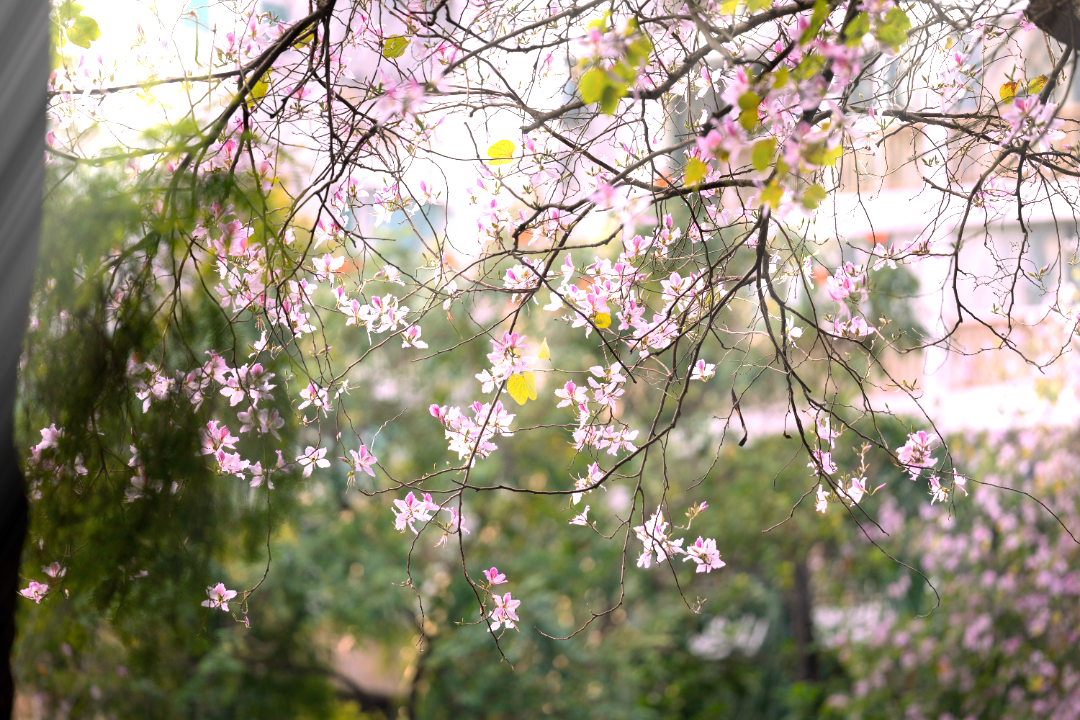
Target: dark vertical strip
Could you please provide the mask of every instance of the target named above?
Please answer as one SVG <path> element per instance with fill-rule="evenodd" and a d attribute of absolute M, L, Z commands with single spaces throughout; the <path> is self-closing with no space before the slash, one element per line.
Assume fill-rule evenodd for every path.
<path fill-rule="evenodd" d="M 18 365 L 28 317 L 30 293 L 36 265 L 41 224 L 44 177 L 44 137 L 46 129 L 46 96 L 49 67 L 48 42 L 48 3 L 44 0 L 0 0 L 0 650 L 5 658 L 0 674 L 0 718 L 11 717 L 14 699 L 14 683 L 11 671 L 11 651 L 15 634 L 15 615 L 21 552 L 27 528 L 28 509 L 18 455 L 13 440 L 14 416 Z"/>

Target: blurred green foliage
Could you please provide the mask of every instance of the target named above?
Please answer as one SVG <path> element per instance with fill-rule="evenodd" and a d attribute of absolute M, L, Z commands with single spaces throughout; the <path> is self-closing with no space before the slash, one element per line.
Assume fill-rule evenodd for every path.
<path fill-rule="evenodd" d="M 586 527 L 569 527 L 569 496 L 468 492 L 463 499 L 468 536 L 439 549 L 434 527 L 417 538 L 394 531 L 389 496 L 363 474 L 351 489 L 342 462 L 307 479 L 278 475 L 274 491 L 210 473 L 199 459 L 199 429 L 222 402 L 155 404 L 143 413 L 125 369 L 132 355 L 178 371 L 227 336 L 238 353 L 258 336 L 251 323 L 227 325 L 217 304 L 198 293 L 163 326 L 160 308 L 148 302 L 122 302 L 110 320 L 111 283 L 151 283 L 148 266 L 98 275 L 97 263 L 137 241 L 149 257 L 171 257 L 164 229 L 148 223 L 140 193 L 107 174 L 57 184 L 50 193 L 35 308 L 37 325 L 28 338 L 20 408 L 21 448 L 37 444 L 37 430 L 55 422 L 66 434 L 49 461 L 73 467 L 77 458 L 88 470 L 34 486 L 32 535 L 24 567 L 25 578 L 42 580 L 41 566 L 59 561 L 68 571 L 41 605 L 23 602 L 16 662 L 25 702 L 62 717 L 169 718 L 717 718 L 895 717 L 876 710 L 890 688 L 850 699 L 869 662 L 864 652 L 822 637 L 800 642 L 797 624 L 820 608 L 843 618 L 872 602 L 887 602 L 902 622 L 932 608 L 933 596 L 917 577 L 898 592 L 886 593 L 906 571 L 872 544 L 919 568 L 923 525 L 887 537 L 875 524 L 900 515 L 914 519 L 930 500 L 923 486 L 870 457 L 867 476 L 887 489 L 849 512 L 838 504 L 822 515 L 813 510 L 814 481 L 797 438 L 753 437 L 741 448 L 733 426 L 720 447 L 723 411 L 741 360 L 721 360 L 714 381 L 694 384 L 679 428 L 646 464 L 640 494 L 615 482 L 584 497 L 604 537 Z M 351 394 L 337 400 L 338 426 L 365 439 L 391 478 L 411 478 L 448 460 L 441 427 L 427 412 L 428 402 L 463 404 L 479 396 L 478 385 L 462 368 L 481 366 L 486 340 L 420 366 L 410 351 L 390 352 L 350 374 Z M 536 491 L 566 490 L 591 460 L 575 454 L 562 427 L 499 438 L 500 451 L 474 469 L 470 482 Z M 728 566 L 711 574 L 695 574 L 691 564 L 636 569 L 637 543 L 619 517 L 638 525 L 664 494 L 672 509 L 707 500 L 709 507 L 683 535 L 715 537 Z M 507 588 L 522 601 L 520 632 L 505 632 L 497 645 L 480 620 L 476 595 L 462 577 L 462 551 L 471 577 L 494 565 L 509 576 Z M 279 443 L 244 450 L 251 458 L 322 441 L 332 459 L 354 444 L 325 425 L 291 423 Z M 434 349 L 471 334 L 490 307 L 458 304 L 451 309 L 453 322 L 423 329 Z M 555 408 L 541 371 L 539 400 L 514 409 L 517 427 L 570 424 L 573 416 Z M 221 580 L 231 588 L 252 588 L 270 571 L 243 614 L 202 608 L 206 585 Z M 554 367 L 584 367 L 601 361 L 567 335 L 548 338 Z M 129 444 L 161 489 L 129 503 Z M 239 187 L 218 180 L 207 185 L 208 199 L 252 204 Z M 640 425 L 640 392 L 632 386 L 623 402 L 624 419 Z M 356 328 L 337 328 L 329 344 L 347 349 L 364 340 Z M 858 465 L 849 432 L 835 450 L 841 467 Z M 903 444 L 906 428 L 885 426 L 880 437 L 891 448 Z M 295 370 L 284 357 L 271 370 L 290 383 Z M 663 460 L 681 476 L 665 489 Z M 910 332 L 918 325 L 889 309 Z"/>

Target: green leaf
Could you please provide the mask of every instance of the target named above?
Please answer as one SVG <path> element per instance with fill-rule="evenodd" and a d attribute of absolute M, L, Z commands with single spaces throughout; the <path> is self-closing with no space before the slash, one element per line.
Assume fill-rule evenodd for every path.
<path fill-rule="evenodd" d="M 762 98 L 752 91 L 748 91 L 739 97 L 738 102 L 741 111 L 738 119 L 741 125 L 748 131 L 752 130 L 756 125 L 758 121 L 758 114 L 757 110 Z"/>
<path fill-rule="evenodd" d="M 641 60 L 647 59 L 653 48 L 651 40 L 646 36 L 642 35 L 629 44 L 626 49 L 628 62 L 635 68 L 639 66 Z"/>
<path fill-rule="evenodd" d="M 796 79 L 801 81 L 806 79 L 821 72 L 824 66 L 824 57 L 819 54 L 813 53 L 805 55 L 796 67 L 793 73 Z"/>
<path fill-rule="evenodd" d="M 802 33 L 799 40 L 800 45 L 804 45 L 815 37 L 823 25 L 829 13 L 829 6 L 827 0 L 816 0 L 809 26 Z"/>
<path fill-rule="evenodd" d="M 910 20 L 904 11 L 897 7 L 893 7 L 886 15 L 885 19 L 877 28 L 875 36 L 879 41 L 892 47 L 895 52 L 907 41 L 907 32 L 911 27 Z"/>
<path fill-rule="evenodd" d="M 843 148 L 841 145 L 837 145 L 836 147 L 824 150 L 821 154 L 821 161 L 819 164 L 827 166 L 834 166 L 836 162 L 843 154 Z"/>
<path fill-rule="evenodd" d="M 870 22 L 869 15 L 864 12 L 860 12 L 856 16 L 848 25 L 845 31 L 844 36 L 846 40 L 846 44 L 850 46 L 856 46 L 860 44 L 863 38 L 870 30 Z"/>
<path fill-rule="evenodd" d="M 697 186 L 707 174 L 709 169 L 707 164 L 698 158 L 694 157 L 687 162 L 685 170 L 685 185 L 690 186 Z"/>
<path fill-rule="evenodd" d="M 410 43 L 409 39 L 402 36 L 391 36 L 384 39 L 382 54 L 384 58 L 390 59 L 394 59 L 402 56 Z"/>
<path fill-rule="evenodd" d="M 490 146 L 487 152 L 491 160 L 486 162 L 490 165 L 501 165 L 511 163 L 515 149 L 515 144 L 511 141 L 504 139 L 498 141 Z"/>
<path fill-rule="evenodd" d="M 783 189 L 776 181 L 770 183 L 761 193 L 761 200 L 762 204 L 768 204 L 774 209 L 778 207 L 783 194 Z"/>
<path fill-rule="evenodd" d="M 73 25 L 66 32 L 68 40 L 73 44 L 79 47 L 86 49 L 90 48 L 91 43 L 100 38 L 101 33 L 98 24 L 91 18 L 81 15 L 75 18 Z"/>
<path fill-rule="evenodd" d="M 618 78 L 628 83 L 633 82 L 637 74 L 636 66 L 631 65 L 623 60 L 610 69 Z"/>
<path fill-rule="evenodd" d="M 752 13 L 768 8 L 772 6 L 772 0 L 747 0 L 747 9 Z"/>
<path fill-rule="evenodd" d="M 70 21 L 81 15 L 83 8 L 82 6 L 74 2 L 67 0 L 58 7 L 56 12 L 58 17 L 61 21 Z"/>
<path fill-rule="evenodd" d="M 593 68 L 584 74 L 581 79 L 578 87 L 583 103 L 590 104 L 600 101 L 603 95 L 605 88 L 609 86 L 611 82 L 606 72 L 598 68 Z"/>
<path fill-rule="evenodd" d="M 754 144 L 751 155 L 752 163 L 755 169 L 760 172 L 764 171 L 770 166 L 777 143 L 775 138 L 769 138 L 758 141 Z"/>
<path fill-rule="evenodd" d="M 803 206 L 809 209 L 816 209 L 827 196 L 826 190 L 820 185 L 815 183 L 806 189 L 803 194 L 802 201 Z"/>
<path fill-rule="evenodd" d="M 808 165 L 823 166 L 833 166 L 843 153 L 843 148 L 839 145 L 830 149 L 821 144 L 815 144 L 803 152 L 803 159 Z"/>
<path fill-rule="evenodd" d="M 756 109 L 760 103 L 761 99 L 757 94 L 752 91 L 748 91 L 741 95 L 738 100 L 738 105 L 741 110 Z"/>
<path fill-rule="evenodd" d="M 604 90 L 600 104 L 602 112 L 608 115 L 612 115 L 618 110 L 618 103 L 621 98 L 626 95 L 626 85 L 611 83 Z"/>

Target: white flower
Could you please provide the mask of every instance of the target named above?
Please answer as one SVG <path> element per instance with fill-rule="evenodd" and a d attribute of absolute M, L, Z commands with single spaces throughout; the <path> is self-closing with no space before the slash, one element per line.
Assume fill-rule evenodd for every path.
<path fill-rule="evenodd" d="M 686 549 L 686 556 L 684 562 L 692 560 L 697 564 L 696 573 L 710 573 L 714 569 L 719 569 L 727 565 L 720 558 L 715 539 L 703 539 L 700 535 L 696 542 Z"/>
<path fill-rule="evenodd" d="M 573 525 L 588 526 L 588 521 L 587 516 L 590 509 L 590 505 L 586 505 L 583 511 L 568 522 Z"/>
<path fill-rule="evenodd" d="M 315 448 L 309 445 L 303 454 L 297 456 L 296 461 L 304 468 L 302 477 L 309 477 L 315 466 L 325 468 L 330 466 L 330 462 L 324 458 L 327 452 L 326 448 Z"/>

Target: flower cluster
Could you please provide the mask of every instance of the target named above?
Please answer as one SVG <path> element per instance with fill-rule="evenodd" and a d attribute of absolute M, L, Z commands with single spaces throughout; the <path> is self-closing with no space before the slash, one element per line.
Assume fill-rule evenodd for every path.
<path fill-rule="evenodd" d="M 683 548 L 684 538 L 672 538 L 669 523 L 664 520 L 662 509 L 658 507 L 656 511 L 644 524 L 633 528 L 636 537 L 644 546 L 637 562 L 638 567 L 649 568 L 655 556 L 656 563 L 660 563 L 677 554 L 685 554 L 684 562 L 693 561 L 697 566 L 696 573 L 709 573 L 714 569 L 719 569 L 725 566 L 716 547 L 716 540 L 699 538 L 687 548 Z M 699 507 L 696 514 L 705 508 Z"/>

